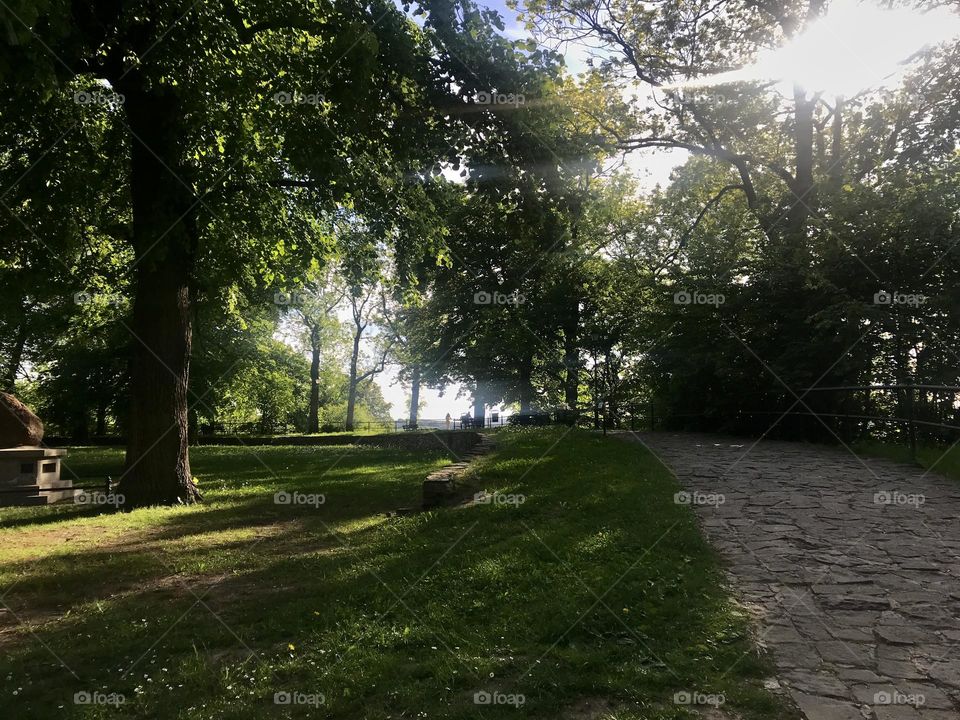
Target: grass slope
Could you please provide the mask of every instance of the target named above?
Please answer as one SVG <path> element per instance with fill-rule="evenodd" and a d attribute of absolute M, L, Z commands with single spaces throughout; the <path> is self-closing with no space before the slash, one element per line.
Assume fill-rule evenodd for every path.
<path fill-rule="evenodd" d="M 444 459 L 365 447 L 197 448 L 191 458 L 208 500 L 200 507 L 98 515 L 71 509 L 0 509 L 0 693 L 7 711 L 20 718 L 84 717 L 229 718 L 318 717 L 343 718 L 578 718 L 657 719 L 697 717 L 692 708 L 671 702 L 679 690 L 726 696 L 725 717 L 792 718 L 759 684 L 769 670 L 750 645 L 747 620 L 727 596 L 716 558 L 701 537 L 689 507 L 674 504 L 675 481 L 641 446 L 583 433 L 529 429 L 498 432 L 499 450 L 474 469 L 470 481 L 517 504 L 490 503 L 387 519 L 383 512 L 416 503 L 421 479 Z M 93 449 L 72 452 L 70 467 L 90 478 L 116 470 L 119 450 Z M 323 505 L 274 505 L 273 493 L 283 490 L 326 495 Z M 120 706 L 76 705 L 74 692 L 124 694 Z M 501 699 L 524 700 L 522 705 L 476 705 L 479 692 L 502 693 Z M 323 704 L 275 705 L 277 692 L 298 693 L 296 701 Z"/>
<path fill-rule="evenodd" d="M 953 445 L 948 447 L 932 446 L 918 446 L 915 461 L 911 456 L 910 449 L 906 446 L 869 441 L 854 444 L 853 448 L 856 453 L 868 456 L 881 457 L 909 464 L 917 464 L 926 469 L 953 479 L 960 480 L 960 446 Z"/>

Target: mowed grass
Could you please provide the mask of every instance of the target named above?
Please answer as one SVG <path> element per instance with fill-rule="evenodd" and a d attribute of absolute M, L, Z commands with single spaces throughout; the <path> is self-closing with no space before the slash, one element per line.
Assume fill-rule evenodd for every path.
<path fill-rule="evenodd" d="M 196 448 L 191 459 L 207 501 L 198 507 L 97 515 L 76 509 L 0 509 L 0 698 L 9 717 L 160 718 L 575 718 L 658 719 L 698 717 L 697 708 L 673 703 L 674 692 L 686 691 L 725 697 L 725 718 L 795 718 L 760 686 L 770 669 L 751 644 L 748 620 L 727 593 L 717 559 L 702 539 L 690 508 L 674 504 L 675 480 L 639 445 L 561 429 L 498 431 L 498 450 L 476 464 L 468 479 L 475 488 L 500 493 L 495 502 L 387 518 L 387 511 L 417 504 L 422 477 L 447 461 L 439 456 L 363 447 Z M 72 452 L 68 466 L 84 479 L 117 471 L 120 450 L 85 449 Z M 326 496 L 323 505 L 275 505 L 278 490 Z M 74 704 L 76 692 L 124 695 L 120 705 Z M 514 704 L 474 704 L 482 691 Z M 275 704 L 276 693 L 289 693 L 296 704 Z"/>

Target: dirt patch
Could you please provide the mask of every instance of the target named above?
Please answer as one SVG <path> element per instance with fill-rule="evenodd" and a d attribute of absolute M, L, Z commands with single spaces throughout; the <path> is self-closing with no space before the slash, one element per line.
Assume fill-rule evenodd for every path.
<path fill-rule="evenodd" d="M 570 706 L 563 711 L 560 717 L 564 720 L 601 720 L 614 712 L 615 708 L 614 704 L 605 698 L 584 698 L 577 701 L 574 705 Z"/>

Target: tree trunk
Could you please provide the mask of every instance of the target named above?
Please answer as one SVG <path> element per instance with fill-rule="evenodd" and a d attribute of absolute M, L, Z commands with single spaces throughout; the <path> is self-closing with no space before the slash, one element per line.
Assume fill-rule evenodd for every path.
<path fill-rule="evenodd" d="M 836 190 L 840 188 L 843 176 L 842 159 L 843 110 L 844 108 L 844 99 L 838 96 L 835 101 L 835 106 L 832 126 L 831 151 L 831 156 L 829 170 L 829 177 Z"/>
<path fill-rule="evenodd" d="M 73 427 L 71 434 L 72 441 L 77 444 L 86 444 L 89 439 L 89 429 L 87 411 L 87 407 L 79 409 L 74 418 Z"/>
<path fill-rule="evenodd" d="M 564 363 L 565 367 L 564 398 L 566 406 L 572 410 L 577 410 L 579 398 L 580 362 L 577 344 L 578 340 L 579 314 L 579 301 L 574 297 L 572 308 L 573 312 L 564 329 Z"/>
<path fill-rule="evenodd" d="M 117 87 L 125 96 L 125 109 L 132 134 L 130 183 L 133 219 L 133 244 L 137 259 L 134 303 L 131 322 L 130 411 L 127 429 L 128 439 L 125 466 L 119 490 L 127 507 L 163 504 L 193 503 L 201 499 L 191 476 L 188 452 L 188 383 L 191 348 L 190 285 L 197 240 L 193 192 L 183 184 L 184 171 L 179 159 L 182 148 L 181 129 L 183 114 L 175 95 L 143 89 L 132 73 L 130 80 Z"/>
<path fill-rule="evenodd" d="M 485 400 L 481 384 L 478 381 L 474 395 L 473 414 L 474 422 L 481 427 L 484 425 L 485 417 Z"/>
<path fill-rule="evenodd" d="M 310 377 L 311 381 L 310 394 L 308 417 L 308 433 L 319 433 L 319 378 L 320 356 L 320 336 L 319 325 L 314 325 L 310 327 L 311 341 L 311 358 Z"/>
<path fill-rule="evenodd" d="M 98 437 L 102 437 L 106 435 L 106 407 L 101 404 L 96 407 L 96 424 L 95 433 Z"/>
<path fill-rule="evenodd" d="M 598 366 L 595 354 L 593 357 L 593 368 L 592 372 L 593 378 L 593 388 L 592 393 L 593 413 L 594 429 L 600 429 L 600 404 L 602 395 L 599 384 Z"/>
<path fill-rule="evenodd" d="M 420 368 L 419 364 L 414 364 L 411 373 L 411 398 L 408 425 L 411 428 L 416 428 L 418 423 L 420 384 Z"/>
<path fill-rule="evenodd" d="M 520 386 L 519 390 L 520 398 L 520 414 L 529 414 L 531 411 L 534 393 L 532 385 L 532 380 L 533 360 L 532 356 L 528 355 L 521 359 L 519 371 L 520 371 Z"/>
<path fill-rule="evenodd" d="M 6 370 L 3 382 L 3 389 L 7 392 L 14 394 L 16 389 L 15 385 L 17 374 L 20 368 L 27 339 L 27 331 L 28 323 L 25 316 L 20 322 L 17 329 L 17 333 Z"/>
<path fill-rule="evenodd" d="M 358 382 L 357 378 L 358 370 L 360 339 L 360 331 L 354 335 L 350 366 L 348 390 L 348 398 L 346 418 L 346 430 L 351 432 L 354 428 L 354 419 Z"/>
<path fill-rule="evenodd" d="M 808 99 L 806 91 L 797 85 L 794 89 L 795 109 L 795 119 L 794 138 L 796 161 L 796 173 L 791 195 L 787 199 L 789 208 L 788 215 L 788 223 L 793 235 L 798 236 L 804 232 L 809 215 L 816 202 L 813 172 L 814 152 L 813 136 L 814 132 L 813 114 L 817 101 L 813 98 Z"/>

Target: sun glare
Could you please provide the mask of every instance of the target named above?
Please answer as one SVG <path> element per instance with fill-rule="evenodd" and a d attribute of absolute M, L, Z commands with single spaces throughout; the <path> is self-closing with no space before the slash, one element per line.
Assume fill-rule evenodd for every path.
<path fill-rule="evenodd" d="M 882 8 L 869 3 L 858 3 L 851 0 L 838 0 L 831 4 L 826 15 L 810 25 L 807 30 L 783 46 L 761 53 L 754 64 L 743 69 L 702 79 L 696 85 L 717 85 L 731 82 L 781 80 L 787 90 L 795 83 L 811 92 L 821 92 L 829 96 L 852 96 L 863 91 L 899 83 L 910 58 L 925 47 L 937 45 L 960 36 L 960 16 L 945 8 L 936 8 L 926 12 L 904 8 Z"/>

